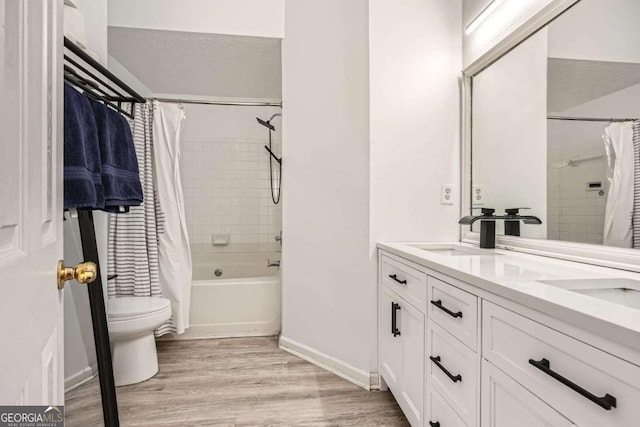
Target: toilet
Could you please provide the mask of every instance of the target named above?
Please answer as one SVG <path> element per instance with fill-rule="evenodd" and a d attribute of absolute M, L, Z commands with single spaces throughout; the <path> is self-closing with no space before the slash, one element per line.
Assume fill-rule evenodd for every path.
<path fill-rule="evenodd" d="M 121 298 L 109 298 L 107 305 L 107 315 L 112 355 L 115 385 L 120 386 L 138 383 L 153 377 L 158 372 L 158 363 L 154 330 L 168 320 L 172 315 L 170 301 L 164 298 L 142 297 L 123 297 Z"/>

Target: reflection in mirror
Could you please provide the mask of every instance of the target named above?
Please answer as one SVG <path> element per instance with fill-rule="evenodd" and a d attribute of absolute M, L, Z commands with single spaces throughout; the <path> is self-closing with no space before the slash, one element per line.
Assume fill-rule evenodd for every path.
<path fill-rule="evenodd" d="M 636 19 L 640 14 L 640 2 L 636 0 L 583 0 L 487 68 L 472 78 L 472 208 L 495 208 L 498 216 L 510 208 L 530 207 L 521 214 L 535 215 L 544 221 L 542 225 L 520 225 L 520 236 L 630 248 L 640 246 L 640 122 L 636 121 L 640 114 L 640 29 Z M 634 202 L 638 216 L 636 237 L 633 230 Z M 498 234 L 505 234 L 504 223 L 498 222 L 495 229 Z M 634 181 L 638 186 L 638 200 L 634 200 Z"/>

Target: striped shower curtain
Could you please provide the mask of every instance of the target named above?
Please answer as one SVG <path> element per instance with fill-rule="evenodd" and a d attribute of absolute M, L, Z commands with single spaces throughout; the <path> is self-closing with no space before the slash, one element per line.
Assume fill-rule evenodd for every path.
<path fill-rule="evenodd" d="M 640 121 L 627 121 L 616 123 L 610 123 L 606 128 L 603 136 L 609 160 L 610 175 L 609 179 L 610 183 L 605 210 L 605 217 L 603 239 L 603 244 L 616 247 L 640 249 Z"/>
<path fill-rule="evenodd" d="M 633 248 L 640 249 L 640 121 L 637 120 L 633 122 L 633 136 L 634 158 L 634 197 L 632 221 L 633 233 Z"/>
<path fill-rule="evenodd" d="M 135 105 L 135 119 L 131 124 L 135 147 L 138 160 L 140 177 L 143 189 L 144 200 L 141 206 L 131 208 L 127 214 L 109 214 L 108 251 L 108 276 L 117 276 L 108 281 L 107 289 L 109 298 L 133 296 L 138 297 L 163 297 L 159 279 L 159 237 L 164 231 L 165 217 L 160 207 L 155 183 L 153 179 L 153 106 L 149 103 Z M 156 337 L 175 331 L 173 317 L 155 331 Z"/>

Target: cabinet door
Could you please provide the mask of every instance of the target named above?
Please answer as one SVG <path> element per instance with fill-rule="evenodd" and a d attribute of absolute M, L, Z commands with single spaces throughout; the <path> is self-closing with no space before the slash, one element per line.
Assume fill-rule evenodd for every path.
<path fill-rule="evenodd" d="M 406 404 L 403 408 L 407 417 L 412 425 L 423 426 L 424 385 L 424 353 L 425 325 L 424 314 L 412 306 L 407 303 L 401 302 L 400 317 L 401 321 L 399 326 L 403 345 L 403 368 L 401 384 L 402 384 L 402 397 Z"/>
<path fill-rule="evenodd" d="M 463 421 L 454 410 L 431 384 L 427 384 L 424 411 L 424 416 L 426 421 L 425 426 L 430 426 L 434 427 L 438 426 L 443 427 L 467 427 Z"/>
<path fill-rule="evenodd" d="M 482 427 L 566 427 L 575 426 L 571 422 L 490 363 L 483 359 L 482 364 L 482 386 L 481 399 Z"/>
<path fill-rule="evenodd" d="M 395 326 L 399 329 L 401 321 L 401 316 L 400 311 L 403 309 L 395 310 L 396 304 L 399 304 L 400 298 L 393 292 L 384 286 L 381 288 L 380 309 L 380 327 L 379 331 L 380 353 L 380 372 L 387 384 L 395 394 L 399 392 L 403 361 L 402 335 L 394 334 L 392 330 L 393 318 L 396 318 Z"/>
<path fill-rule="evenodd" d="M 433 319 L 429 319 L 426 336 L 427 343 L 426 347 L 427 351 L 425 362 L 426 366 L 426 377 L 428 382 L 441 393 L 441 394 L 456 411 L 468 426 L 477 426 L 478 388 L 478 376 L 479 362 L 478 355 L 448 332 L 438 325 Z"/>

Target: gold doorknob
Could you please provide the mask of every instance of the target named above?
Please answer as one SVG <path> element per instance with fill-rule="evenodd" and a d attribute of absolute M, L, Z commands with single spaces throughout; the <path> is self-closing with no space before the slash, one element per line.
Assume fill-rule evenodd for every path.
<path fill-rule="evenodd" d="M 97 276 L 97 267 L 95 263 L 91 262 L 84 262 L 79 264 L 75 267 L 64 267 L 64 260 L 59 260 L 57 267 L 57 283 L 58 289 L 63 289 L 65 282 L 74 279 L 78 282 L 87 284 L 93 282 Z"/>

